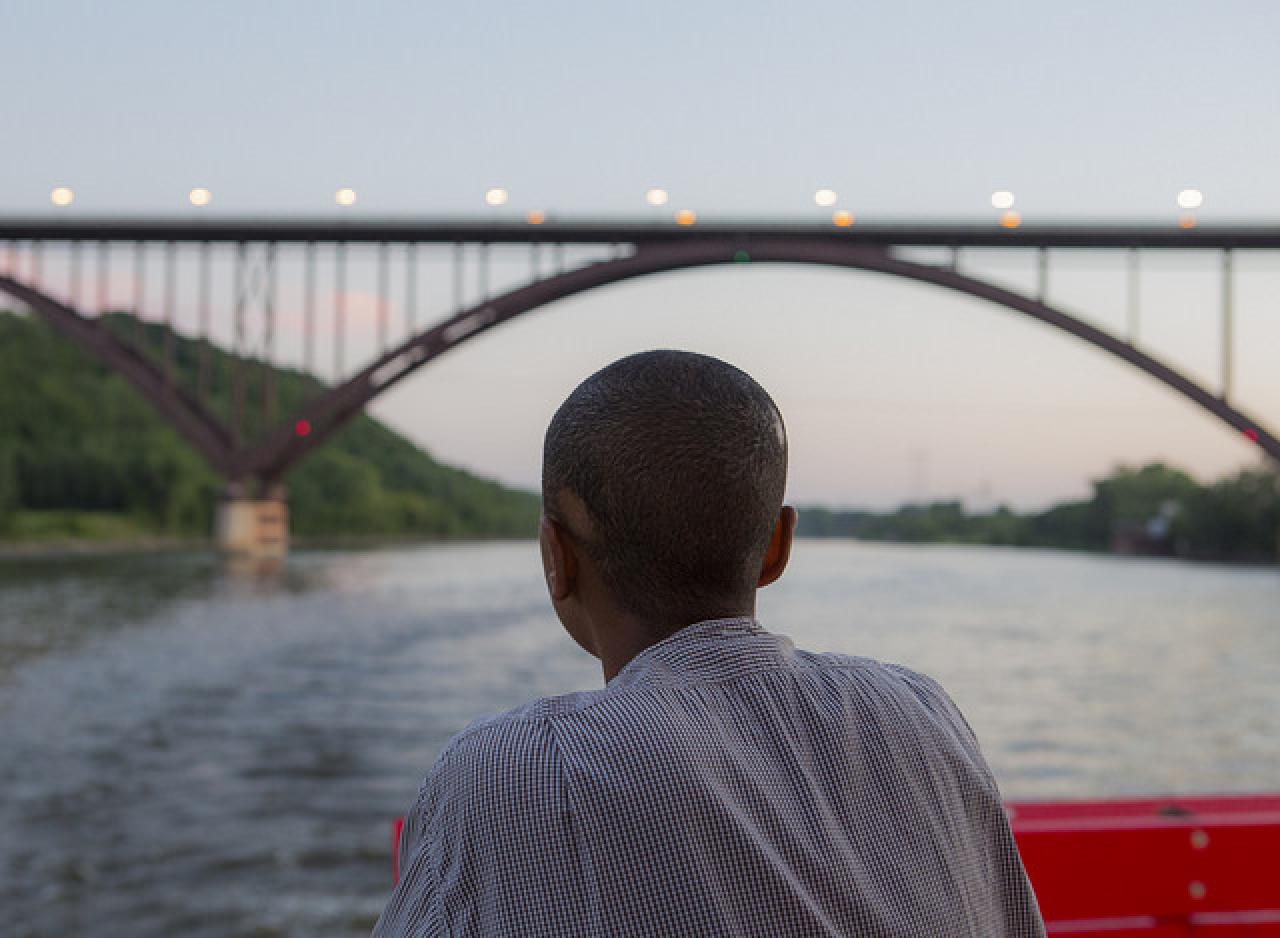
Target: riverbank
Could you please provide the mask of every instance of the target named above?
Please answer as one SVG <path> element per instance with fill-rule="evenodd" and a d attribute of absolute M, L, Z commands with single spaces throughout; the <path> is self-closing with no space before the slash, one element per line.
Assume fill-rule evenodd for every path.
<path fill-rule="evenodd" d="M 108 554 L 199 549 L 212 546 L 212 538 L 158 534 L 135 519 L 118 513 L 65 510 L 47 511 L 19 511 L 10 516 L 0 537 L 0 557 L 43 557 L 65 555 Z"/>
<path fill-rule="evenodd" d="M 155 533 L 128 516 L 109 513 L 65 511 L 49 512 L 19 512 L 13 518 L 7 531 L 0 535 L 0 559 L 49 558 L 84 556 L 187 552 L 215 552 L 213 537 L 174 536 Z M 433 544 L 486 543 L 533 539 L 532 531 L 528 536 L 510 535 L 441 534 L 437 535 L 405 534 L 295 535 L 291 537 L 291 547 L 302 550 L 377 550 Z"/>

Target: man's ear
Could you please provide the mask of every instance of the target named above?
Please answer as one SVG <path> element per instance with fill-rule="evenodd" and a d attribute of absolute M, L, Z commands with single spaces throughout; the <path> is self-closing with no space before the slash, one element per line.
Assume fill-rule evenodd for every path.
<path fill-rule="evenodd" d="M 576 582 L 578 566 L 574 548 L 564 527 L 554 520 L 544 515 L 540 520 L 539 537 L 540 549 L 549 593 L 552 600 L 556 602 L 562 601 L 573 593 Z"/>
<path fill-rule="evenodd" d="M 793 507 L 784 505 L 781 510 L 770 539 L 757 583 L 757 587 L 764 587 L 776 581 L 783 573 L 788 562 L 797 522 L 797 512 Z"/>

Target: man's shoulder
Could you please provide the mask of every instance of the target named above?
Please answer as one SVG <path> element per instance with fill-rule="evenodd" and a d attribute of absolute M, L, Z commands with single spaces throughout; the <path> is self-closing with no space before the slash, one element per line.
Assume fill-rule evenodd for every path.
<path fill-rule="evenodd" d="M 492 751 L 508 758 L 531 754 L 555 745 L 546 724 L 553 718 L 578 711 L 599 701 L 603 697 L 605 689 L 593 690 L 539 698 L 505 711 L 477 718 L 449 740 L 439 758 L 440 762 L 453 758 L 475 757 L 479 754 Z"/>
<path fill-rule="evenodd" d="M 928 675 L 903 665 L 868 657 L 831 652 L 816 652 L 797 650 L 796 656 L 799 667 L 820 670 L 831 670 L 848 672 L 872 683 L 889 684 L 908 688 L 917 695 L 933 697 L 945 693 L 939 683 Z"/>
<path fill-rule="evenodd" d="M 597 703 L 606 696 L 608 688 L 600 688 L 595 690 L 570 692 L 565 694 L 538 698 L 505 711 L 476 719 L 464 729 L 460 735 L 476 732 L 492 731 L 499 728 L 541 723 L 553 718 L 578 711 Z"/>

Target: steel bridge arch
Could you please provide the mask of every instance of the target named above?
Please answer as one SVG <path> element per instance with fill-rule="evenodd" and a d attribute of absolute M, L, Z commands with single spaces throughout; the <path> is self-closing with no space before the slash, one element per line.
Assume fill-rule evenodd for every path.
<path fill-rule="evenodd" d="M 237 469 L 237 443 L 229 429 L 197 399 L 175 383 L 148 358 L 95 321 L 86 318 L 73 309 L 38 290 L 11 277 L 0 275 L 0 292 L 19 300 L 70 342 L 120 374 L 169 421 L 181 436 L 201 454 L 215 471 L 234 479 Z"/>
<path fill-rule="evenodd" d="M 413 336 L 342 383 L 319 394 L 286 421 L 247 446 L 238 443 L 232 433 L 196 399 L 171 382 L 152 362 L 91 320 L 28 285 L 0 275 L 0 290 L 24 302 L 70 340 L 125 376 L 223 476 L 233 481 L 250 479 L 273 483 L 385 390 L 444 353 L 498 325 L 553 302 L 606 285 L 662 272 L 741 262 L 794 263 L 872 271 L 937 286 L 1018 312 L 1082 339 L 1154 377 L 1254 441 L 1274 460 L 1280 464 L 1280 440 L 1259 422 L 1179 372 L 1121 339 L 1032 297 L 963 274 L 953 268 L 909 261 L 894 255 L 889 247 L 844 244 L 824 238 L 811 239 L 729 236 L 714 239 L 640 242 L 631 254 L 561 272 L 491 298 Z M 302 436 L 295 430 L 304 420 L 309 432 Z"/>
<path fill-rule="evenodd" d="M 840 244 L 827 239 L 726 238 L 722 240 L 640 243 L 632 254 L 556 274 L 480 303 L 414 336 L 338 386 L 313 399 L 295 418 L 307 421 L 312 431 L 305 437 L 298 436 L 291 425 L 272 432 L 242 471 L 266 480 L 275 480 L 383 391 L 442 354 L 496 326 L 555 301 L 613 283 L 662 272 L 747 261 L 808 264 L 879 272 L 973 296 L 1037 319 L 1081 339 L 1146 372 L 1255 441 L 1272 458 L 1280 463 L 1280 440 L 1257 421 L 1163 362 L 1106 332 L 1034 298 L 962 274 L 952 268 L 912 262 L 896 256 L 887 248 Z"/>

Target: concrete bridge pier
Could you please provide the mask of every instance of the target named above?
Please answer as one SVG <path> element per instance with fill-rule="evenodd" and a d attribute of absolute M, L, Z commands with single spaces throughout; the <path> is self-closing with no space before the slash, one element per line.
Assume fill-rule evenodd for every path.
<path fill-rule="evenodd" d="M 251 560 L 281 560 L 287 555 L 289 538 L 288 508 L 285 488 L 281 485 L 269 485 L 256 492 L 239 483 L 228 483 L 218 502 L 215 520 L 215 540 L 218 550 L 229 557 Z"/>

